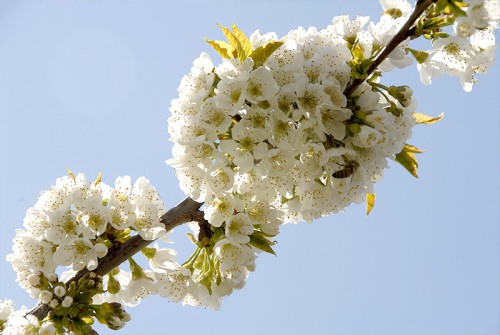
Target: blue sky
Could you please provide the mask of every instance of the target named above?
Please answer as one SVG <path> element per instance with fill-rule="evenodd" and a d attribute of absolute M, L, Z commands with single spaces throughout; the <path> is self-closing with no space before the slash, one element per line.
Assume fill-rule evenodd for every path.
<path fill-rule="evenodd" d="M 445 112 L 445 118 L 437 125 L 416 127 L 410 143 L 427 151 L 418 157 L 420 179 L 415 179 L 402 168 L 392 163 L 383 181 L 376 185 L 377 203 L 370 216 L 366 218 L 364 205 L 353 205 L 344 213 L 329 216 L 317 221 L 284 226 L 276 244 L 277 257 L 262 254 L 244 289 L 231 295 L 218 312 L 181 306 L 156 297 L 148 298 L 139 306 L 129 310 L 133 319 L 119 334 L 465 334 L 496 334 L 500 333 L 499 162 L 499 65 L 494 65 L 469 94 L 464 92 L 455 78 L 438 78 L 432 86 L 421 85 L 415 66 L 386 76 L 383 83 L 411 85 L 419 102 L 419 112 L 435 115 Z M 276 31 L 280 37 L 298 26 L 326 27 L 334 16 L 342 14 L 380 16 L 381 8 L 377 1 L 16 1 L 0 0 L 0 298 L 12 298 L 20 305 L 32 306 L 35 302 L 14 282 L 15 276 L 5 258 L 10 251 L 15 229 L 20 228 L 26 209 L 33 205 L 39 192 L 50 187 L 68 168 L 75 172 L 84 172 L 91 180 L 102 170 L 104 182 L 112 184 L 118 175 L 147 176 L 158 189 L 169 208 L 184 198 L 172 169 L 163 162 L 171 156 L 166 121 L 170 99 L 175 98 L 181 77 L 189 71 L 193 59 L 210 48 L 202 38 L 221 39 L 222 35 L 215 24 L 229 25 L 234 22 L 248 34 L 259 28 L 261 32 Z M 182 258 L 192 249 L 180 228 L 173 235 Z M 99 327 L 99 334 L 114 333 Z"/>

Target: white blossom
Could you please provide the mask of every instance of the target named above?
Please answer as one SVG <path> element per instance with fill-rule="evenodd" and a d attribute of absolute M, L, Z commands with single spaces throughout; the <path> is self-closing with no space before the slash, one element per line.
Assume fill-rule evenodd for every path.
<path fill-rule="evenodd" d="M 134 280 L 132 276 L 130 281 L 123 286 L 119 294 L 121 301 L 127 306 L 135 306 L 141 302 L 141 300 L 156 292 L 157 287 L 155 284 L 154 272 L 150 271 L 144 271 L 142 277 Z"/>
<path fill-rule="evenodd" d="M 74 175 L 70 172 L 70 176 L 57 179 L 56 185 L 45 191 L 32 208 L 29 208 L 23 222 L 25 230 L 17 230 L 13 243 L 13 252 L 6 257 L 16 273 L 18 283 L 29 292 L 32 297 L 40 299 L 45 303 L 55 304 L 51 292 L 36 288 L 41 283 L 40 276 L 46 276 L 48 280 L 54 283 L 58 280 L 56 272 L 57 266 L 69 266 L 75 271 L 85 268 L 92 270 L 96 268 L 99 260 L 108 253 L 108 245 L 112 245 L 115 238 L 127 238 L 128 229 L 135 230 L 146 238 L 158 238 L 166 232 L 159 218 L 165 211 L 164 205 L 155 189 L 145 177 L 138 178 L 133 185 L 129 176 L 117 177 L 114 189 L 98 179 L 94 183 L 87 182 L 83 174 Z M 61 299 L 65 294 L 63 287 L 57 286 L 54 292 Z M 64 281 L 75 273 L 67 270 L 60 278 Z"/>
<path fill-rule="evenodd" d="M 97 266 L 99 256 L 102 257 L 107 253 L 107 248 L 101 243 L 97 243 L 95 246 L 89 239 L 83 238 L 77 238 L 77 239 L 66 241 L 65 243 L 58 246 L 54 254 L 54 261 L 59 265 L 67 266 L 72 265 L 74 270 L 80 270 L 86 266 L 90 270 L 94 270 Z"/>
<path fill-rule="evenodd" d="M 250 239 L 249 235 L 253 233 L 254 229 L 253 225 L 250 220 L 247 214 L 241 213 L 237 213 L 239 214 L 234 215 L 228 220 L 226 222 L 225 234 L 228 240 L 235 243 L 249 243 Z"/>
<path fill-rule="evenodd" d="M 195 288 L 195 284 L 191 277 L 191 274 L 189 270 L 183 267 L 179 267 L 177 270 L 167 273 L 155 273 L 155 278 L 157 281 L 156 288 L 159 295 L 163 297 L 167 297 L 174 302 L 178 302 L 184 300 L 188 296 L 196 291 Z"/>

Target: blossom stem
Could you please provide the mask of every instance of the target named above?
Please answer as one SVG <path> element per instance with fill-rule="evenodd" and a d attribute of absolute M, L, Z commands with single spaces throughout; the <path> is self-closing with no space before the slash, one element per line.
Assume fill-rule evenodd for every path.
<path fill-rule="evenodd" d="M 110 249 L 107 255 L 99 260 L 98 266 L 92 272 L 102 276 L 114 269 L 147 246 L 155 240 L 144 240 L 141 236 L 137 234 L 115 249 Z M 160 221 L 165 225 L 165 229 L 169 231 L 178 226 L 187 222 L 196 221 L 195 217 L 199 214 L 199 209 L 202 204 L 195 201 L 188 197 L 181 202 L 176 206 L 172 208 L 162 216 Z M 33 315 L 40 320 L 44 319 L 50 311 L 50 306 L 39 302 L 33 309 L 29 311 L 28 315 Z M 78 272 L 64 284 L 68 287 L 70 283 L 75 282 L 91 271 L 85 268 Z"/>
<path fill-rule="evenodd" d="M 413 34 L 413 27 L 416 21 L 421 15 L 429 6 L 438 0 L 418 0 L 416 4 L 415 8 L 409 18 L 395 36 L 391 39 L 387 45 L 382 51 L 376 58 L 367 71 L 366 78 L 376 70 L 377 68 L 394 49 L 401 43 Z M 348 85 L 344 91 L 344 95 L 348 97 L 352 95 L 352 93 L 367 79 L 355 79 Z"/>

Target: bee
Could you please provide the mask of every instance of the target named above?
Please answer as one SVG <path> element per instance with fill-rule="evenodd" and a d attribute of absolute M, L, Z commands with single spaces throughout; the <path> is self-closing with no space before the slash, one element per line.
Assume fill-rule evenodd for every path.
<path fill-rule="evenodd" d="M 360 165 L 357 161 L 351 160 L 353 161 L 347 161 L 345 165 L 342 165 L 343 169 L 337 171 L 332 173 L 332 177 L 339 179 L 344 179 L 349 177 L 353 175 L 356 171 Z"/>

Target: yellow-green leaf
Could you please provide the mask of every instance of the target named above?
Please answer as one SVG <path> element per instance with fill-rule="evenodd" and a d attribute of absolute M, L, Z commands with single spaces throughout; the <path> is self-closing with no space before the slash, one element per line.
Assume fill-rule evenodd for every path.
<path fill-rule="evenodd" d="M 243 60 L 249 57 L 253 50 L 252 44 L 245 34 L 233 23 L 232 25 L 233 35 L 236 37 L 240 44 L 242 51 L 242 59 L 244 56 Z"/>
<path fill-rule="evenodd" d="M 418 172 L 417 174 L 418 166 L 418 162 L 415 157 L 415 153 L 422 153 L 423 151 L 411 145 L 405 144 L 403 149 L 400 153 L 396 155 L 395 160 L 411 173 L 414 177 L 418 178 Z"/>
<path fill-rule="evenodd" d="M 102 174 L 103 173 L 99 172 L 97 177 L 95 181 L 94 182 L 94 186 L 97 186 L 101 181 Z"/>
<path fill-rule="evenodd" d="M 375 193 L 369 193 L 367 194 L 366 195 L 366 214 L 369 215 L 374 206 L 375 202 Z"/>
<path fill-rule="evenodd" d="M 424 151 L 412 145 L 406 144 L 405 143 L 405 147 L 408 152 L 417 153 L 423 153 Z"/>
<path fill-rule="evenodd" d="M 71 177 L 74 182 L 76 182 L 76 178 L 74 174 L 67 168 L 66 171 L 70 177 Z"/>
<path fill-rule="evenodd" d="M 241 50 L 243 50 L 243 49 L 239 41 L 233 33 L 227 28 L 219 24 L 216 25 L 220 28 L 221 28 L 222 32 L 223 32 L 232 48 L 232 53 L 235 58 L 239 58 Z"/>
<path fill-rule="evenodd" d="M 461 17 L 459 16 L 466 17 L 467 17 L 467 13 L 462 9 L 460 8 L 466 6 L 465 4 L 461 4 L 454 1 L 448 1 L 448 3 L 453 13 L 456 17 Z"/>
<path fill-rule="evenodd" d="M 232 48 L 227 42 L 218 40 L 209 40 L 205 38 L 205 41 L 211 45 L 222 57 L 227 59 L 231 58 L 232 50 Z"/>
<path fill-rule="evenodd" d="M 432 117 L 424 114 L 418 113 L 413 113 L 413 116 L 416 120 L 416 124 L 431 124 L 435 123 L 439 121 L 444 117 L 444 113 L 442 113 L 438 116 L 436 117 Z"/>
<path fill-rule="evenodd" d="M 263 65 L 263 64 L 276 50 L 284 44 L 284 41 L 271 41 L 264 45 L 259 47 L 252 51 L 252 52 L 249 57 L 253 58 L 254 64 L 254 69 L 255 69 Z"/>

